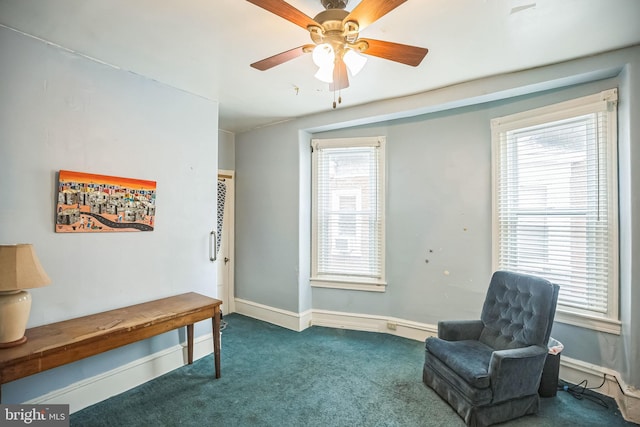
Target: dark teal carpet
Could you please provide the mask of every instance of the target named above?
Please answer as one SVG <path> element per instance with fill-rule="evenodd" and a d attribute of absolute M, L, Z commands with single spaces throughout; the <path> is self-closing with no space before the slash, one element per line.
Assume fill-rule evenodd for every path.
<path fill-rule="evenodd" d="M 71 417 L 71 426 L 305 426 L 464 426 L 462 419 L 442 400 L 422 383 L 423 343 L 385 334 L 313 327 L 299 333 L 236 314 L 224 317 L 228 325 L 223 332 L 221 361 L 222 377 L 215 381 L 212 356 L 208 356 L 129 391 L 75 413 Z M 624 422 L 613 400 L 601 396 L 608 408 L 588 399 L 578 400 L 562 390 L 557 397 L 542 399 L 541 413 L 502 424 L 506 426 L 605 426 L 610 427 L 636 425 Z"/>

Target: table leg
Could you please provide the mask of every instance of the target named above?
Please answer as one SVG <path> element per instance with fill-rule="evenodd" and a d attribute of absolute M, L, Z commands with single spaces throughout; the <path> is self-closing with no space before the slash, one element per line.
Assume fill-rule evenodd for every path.
<path fill-rule="evenodd" d="M 193 362 L 193 352 L 194 330 L 194 326 L 193 324 L 189 324 L 188 326 L 187 324 L 187 333 L 188 355 L 188 364 L 192 364 Z"/>
<path fill-rule="evenodd" d="M 221 374 L 220 359 L 220 349 L 221 345 L 220 340 L 220 325 L 221 321 L 220 316 L 220 310 L 219 306 L 215 306 L 214 316 L 212 320 L 213 324 L 213 340 L 214 348 L 215 370 L 215 378 L 220 378 Z"/>

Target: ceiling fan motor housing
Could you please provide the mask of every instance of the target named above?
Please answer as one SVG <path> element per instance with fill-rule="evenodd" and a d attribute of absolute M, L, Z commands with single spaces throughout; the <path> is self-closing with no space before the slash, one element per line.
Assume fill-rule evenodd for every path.
<path fill-rule="evenodd" d="M 325 9 L 343 9 L 347 6 L 348 0 L 321 0 L 321 3 Z"/>
<path fill-rule="evenodd" d="M 352 44 L 357 40 L 359 28 L 357 22 L 351 21 L 344 22 L 344 20 L 350 13 L 342 9 L 328 9 L 319 13 L 313 20 L 322 26 L 309 26 L 308 28 L 312 41 L 316 44 L 330 43 L 336 50 L 344 48 L 345 44 Z M 362 51 L 362 47 L 358 50 Z"/>

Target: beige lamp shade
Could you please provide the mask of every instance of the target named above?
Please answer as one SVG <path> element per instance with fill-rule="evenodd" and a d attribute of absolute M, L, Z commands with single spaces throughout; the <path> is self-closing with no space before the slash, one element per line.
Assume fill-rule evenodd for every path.
<path fill-rule="evenodd" d="M 31 244 L 17 244 L 15 245 L 0 245 L 0 291 L 13 291 L 41 287 L 50 284 L 51 280 L 42 267 Z"/>
<path fill-rule="evenodd" d="M 0 351 L 4 348 L 12 347 L 26 342 L 25 332 L 29 317 L 31 306 L 31 296 L 25 289 L 40 287 L 50 284 L 51 280 L 43 269 L 31 244 L 20 244 L 16 245 L 0 245 Z"/>

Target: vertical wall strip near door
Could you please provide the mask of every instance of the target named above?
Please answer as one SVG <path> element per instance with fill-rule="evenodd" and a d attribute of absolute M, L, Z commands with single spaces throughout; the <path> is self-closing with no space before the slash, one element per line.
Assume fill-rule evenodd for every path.
<path fill-rule="evenodd" d="M 219 179 L 218 182 L 218 188 L 217 211 L 217 251 L 221 250 L 220 249 L 222 236 L 223 226 L 224 209 L 226 194 L 226 185 L 224 181 Z"/>

